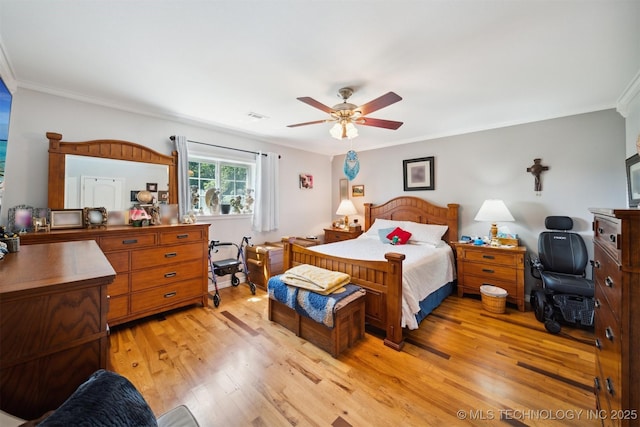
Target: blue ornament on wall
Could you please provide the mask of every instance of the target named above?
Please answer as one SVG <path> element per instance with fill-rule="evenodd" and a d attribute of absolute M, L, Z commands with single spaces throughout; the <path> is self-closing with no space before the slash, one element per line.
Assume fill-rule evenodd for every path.
<path fill-rule="evenodd" d="M 356 177 L 359 172 L 360 168 L 358 157 L 356 152 L 352 150 L 349 150 L 346 155 L 343 170 L 346 177 L 351 181 Z"/>

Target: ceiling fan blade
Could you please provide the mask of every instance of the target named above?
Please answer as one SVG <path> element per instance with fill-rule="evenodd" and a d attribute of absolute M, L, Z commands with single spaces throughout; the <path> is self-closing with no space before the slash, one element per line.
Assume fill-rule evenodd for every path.
<path fill-rule="evenodd" d="M 393 92 L 388 92 L 388 93 L 365 104 L 361 105 L 358 109 L 362 115 L 366 115 L 370 113 L 378 110 L 397 102 L 403 98 Z"/>
<path fill-rule="evenodd" d="M 307 122 L 289 125 L 286 126 L 288 127 L 296 127 L 314 124 L 324 123 L 328 121 L 329 120 L 317 120 L 315 121 Z"/>
<path fill-rule="evenodd" d="M 403 122 L 394 121 L 365 117 L 360 119 L 355 123 L 362 125 L 377 127 L 395 130 L 399 128 L 403 123 Z"/>
<path fill-rule="evenodd" d="M 328 106 L 327 106 L 312 98 L 308 97 L 299 97 L 297 99 L 311 106 L 321 110 L 330 114 L 334 111 L 333 109 Z"/>

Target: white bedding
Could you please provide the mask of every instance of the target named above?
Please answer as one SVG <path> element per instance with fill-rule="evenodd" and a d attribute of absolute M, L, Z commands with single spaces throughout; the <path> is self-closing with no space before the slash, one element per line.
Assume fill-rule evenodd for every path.
<path fill-rule="evenodd" d="M 443 242 L 436 247 L 432 244 L 422 243 L 399 245 L 393 245 L 382 243 L 379 238 L 363 234 L 359 238 L 350 240 L 309 247 L 307 249 L 334 256 L 365 260 L 386 261 L 384 254 L 390 252 L 403 253 L 406 257 L 403 262 L 402 297 L 402 326 L 411 329 L 418 329 L 418 324 L 414 315 L 420 310 L 419 302 L 444 285 L 455 279 L 454 257 L 451 247 Z"/>

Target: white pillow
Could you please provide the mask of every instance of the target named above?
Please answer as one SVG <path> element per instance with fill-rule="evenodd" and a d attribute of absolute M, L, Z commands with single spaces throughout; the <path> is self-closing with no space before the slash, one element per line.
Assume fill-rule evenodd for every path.
<path fill-rule="evenodd" d="M 404 225 L 404 229 L 411 233 L 410 241 L 422 242 L 437 245 L 442 241 L 442 237 L 448 229 L 448 226 L 431 224 L 423 224 L 410 221 L 406 221 Z"/>
<path fill-rule="evenodd" d="M 404 229 L 406 221 L 389 220 L 387 219 L 377 218 L 367 231 L 365 234 L 372 237 L 378 238 L 378 230 L 386 228 L 394 228 L 399 227 Z"/>

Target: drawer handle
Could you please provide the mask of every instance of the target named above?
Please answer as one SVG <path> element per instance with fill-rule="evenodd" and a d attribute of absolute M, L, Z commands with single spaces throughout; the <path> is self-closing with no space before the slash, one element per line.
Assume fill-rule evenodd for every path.
<path fill-rule="evenodd" d="M 601 265 L 599 261 L 597 260 L 595 260 L 594 263 L 594 268 L 600 269 Z"/>
<path fill-rule="evenodd" d="M 609 235 L 609 240 L 614 243 L 616 242 L 616 235 L 612 234 Z"/>
<path fill-rule="evenodd" d="M 136 239 L 130 239 L 126 240 L 124 240 L 123 239 L 122 244 L 128 245 L 129 244 L 134 244 L 138 243 L 138 240 Z"/>
<path fill-rule="evenodd" d="M 164 294 L 164 298 L 169 298 L 173 297 L 177 295 L 177 292 L 173 291 L 175 292 L 169 292 L 171 293 Z"/>
<path fill-rule="evenodd" d="M 597 228 L 598 234 L 602 234 L 604 233 L 604 229 L 601 227 L 599 227 Z"/>
<path fill-rule="evenodd" d="M 614 393 L 613 382 L 610 377 L 609 376 L 606 380 L 606 388 L 608 393 L 612 395 L 614 395 Z"/>
<path fill-rule="evenodd" d="M 600 391 L 601 387 L 600 386 L 600 381 L 598 377 L 595 377 L 594 380 L 594 386 L 596 393 Z"/>
<path fill-rule="evenodd" d="M 605 280 L 605 285 L 608 287 L 612 287 L 614 283 L 613 278 L 612 280 L 610 276 L 607 276 Z"/>
<path fill-rule="evenodd" d="M 482 269 L 483 272 L 490 273 L 494 273 L 495 271 L 491 269 Z"/>
<path fill-rule="evenodd" d="M 176 252 L 173 252 L 169 253 L 165 253 L 164 257 L 167 258 L 172 258 L 177 256 L 177 253 Z"/>
<path fill-rule="evenodd" d="M 609 327 L 608 326 L 605 330 L 605 337 L 611 341 L 615 340 L 614 339 L 614 335 L 612 329 Z"/>
<path fill-rule="evenodd" d="M 599 350 L 601 350 L 602 346 L 600 341 L 597 337 L 595 340 L 595 347 Z"/>
<path fill-rule="evenodd" d="M 182 234 L 175 236 L 178 238 L 176 239 L 181 239 L 188 238 L 189 234 Z"/>
<path fill-rule="evenodd" d="M 490 259 L 492 260 L 496 258 L 492 255 L 484 255 L 483 253 L 482 258 L 486 259 Z"/>
<path fill-rule="evenodd" d="M 595 308 L 599 308 L 601 307 L 601 303 L 599 299 L 595 299 L 594 302 L 594 304 Z"/>
<path fill-rule="evenodd" d="M 171 272 L 169 273 L 165 273 L 164 276 L 166 278 L 170 278 L 178 276 L 176 272 Z"/>

